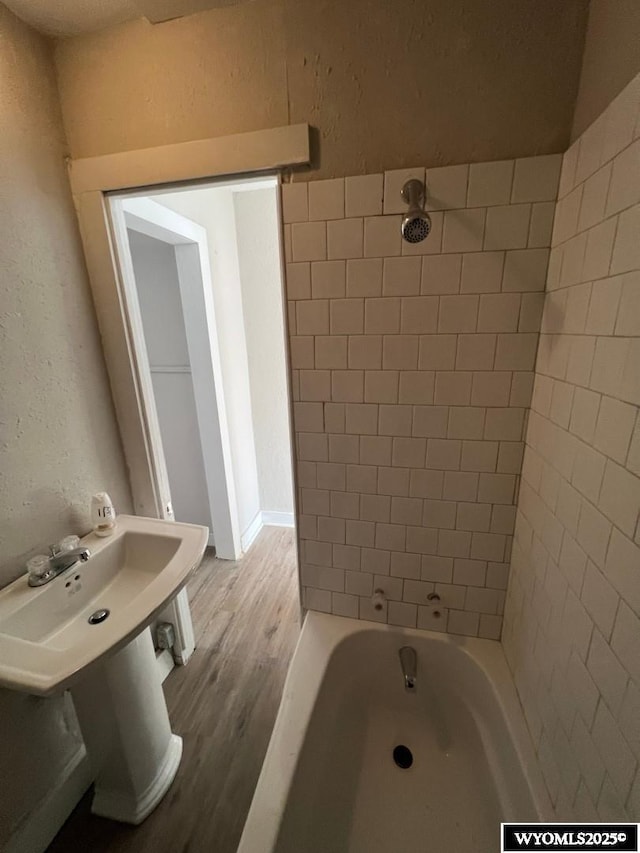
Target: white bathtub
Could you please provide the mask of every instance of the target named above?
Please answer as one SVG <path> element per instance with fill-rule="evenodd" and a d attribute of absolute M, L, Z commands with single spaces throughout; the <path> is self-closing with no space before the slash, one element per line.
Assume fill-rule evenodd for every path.
<path fill-rule="evenodd" d="M 499 847 L 500 821 L 553 820 L 553 815 L 500 643 L 393 627 L 309 612 L 290 666 L 277 719 L 237 853 L 400 853 L 427 850 L 437 853 L 494 853 Z M 405 691 L 398 651 L 404 645 L 413 646 L 419 656 L 416 693 Z M 410 769 L 400 769 L 392 759 L 396 745 L 408 746 L 414 759 Z"/>

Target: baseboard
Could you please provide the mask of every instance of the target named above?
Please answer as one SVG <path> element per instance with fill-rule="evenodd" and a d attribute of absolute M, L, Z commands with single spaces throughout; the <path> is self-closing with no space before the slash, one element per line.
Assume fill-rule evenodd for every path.
<path fill-rule="evenodd" d="M 241 537 L 241 543 L 242 551 L 246 552 L 250 547 L 256 538 L 263 526 L 277 526 L 294 528 L 295 524 L 294 513 L 274 511 L 262 511 L 258 512 Z"/>
<path fill-rule="evenodd" d="M 208 542 L 208 547 L 216 548 L 215 547 L 215 543 L 214 536 L 212 532 L 209 533 Z"/>
<path fill-rule="evenodd" d="M 294 513 L 274 511 L 262 511 L 262 524 L 266 526 L 270 526 L 295 527 Z"/>
<path fill-rule="evenodd" d="M 12 835 L 7 845 L 4 849 L 4 853 L 43 853 L 52 841 L 93 781 L 93 777 L 84 745 L 80 745 L 63 770 L 58 783 L 35 807 Z"/>
<path fill-rule="evenodd" d="M 259 511 L 241 536 L 241 547 L 243 552 L 246 552 L 250 547 L 259 533 L 263 525 L 262 513 Z"/>

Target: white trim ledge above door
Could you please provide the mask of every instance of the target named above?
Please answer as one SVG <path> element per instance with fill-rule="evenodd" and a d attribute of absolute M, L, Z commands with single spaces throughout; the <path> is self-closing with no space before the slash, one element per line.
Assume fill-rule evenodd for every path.
<path fill-rule="evenodd" d="M 227 136 L 192 141 L 74 160 L 70 161 L 69 174 L 73 195 L 99 190 L 105 192 L 172 182 L 188 181 L 227 175 L 277 170 L 284 167 L 308 165 L 310 161 L 309 127 L 306 123 Z"/>

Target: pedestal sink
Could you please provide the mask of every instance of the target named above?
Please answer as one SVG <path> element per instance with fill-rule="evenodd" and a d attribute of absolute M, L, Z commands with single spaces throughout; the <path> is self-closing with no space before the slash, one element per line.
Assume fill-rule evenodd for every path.
<path fill-rule="evenodd" d="M 177 772 L 182 750 L 181 739 L 171 732 L 149 627 L 157 613 L 178 593 L 202 558 L 209 534 L 206 527 L 131 516 L 120 516 L 115 533 L 107 539 L 88 534 L 80 543 L 92 552 L 87 563 L 78 563 L 41 588 L 28 587 L 26 574 L 0 592 L 0 686 L 44 697 L 70 689 L 95 779 L 93 813 L 127 823 L 139 824 L 161 800 Z"/>

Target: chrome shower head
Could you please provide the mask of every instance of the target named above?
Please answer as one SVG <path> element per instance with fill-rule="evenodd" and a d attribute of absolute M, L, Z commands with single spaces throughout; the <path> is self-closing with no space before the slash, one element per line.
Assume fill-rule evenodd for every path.
<path fill-rule="evenodd" d="M 409 206 L 407 211 L 402 220 L 401 231 L 403 239 L 410 243 L 417 243 L 423 241 L 429 235 L 431 228 L 431 217 L 424 211 L 423 206 L 426 199 L 426 189 L 424 183 L 417 179 L 411 179 L 404 184 L 401 193 L 403 199 Z"/>

